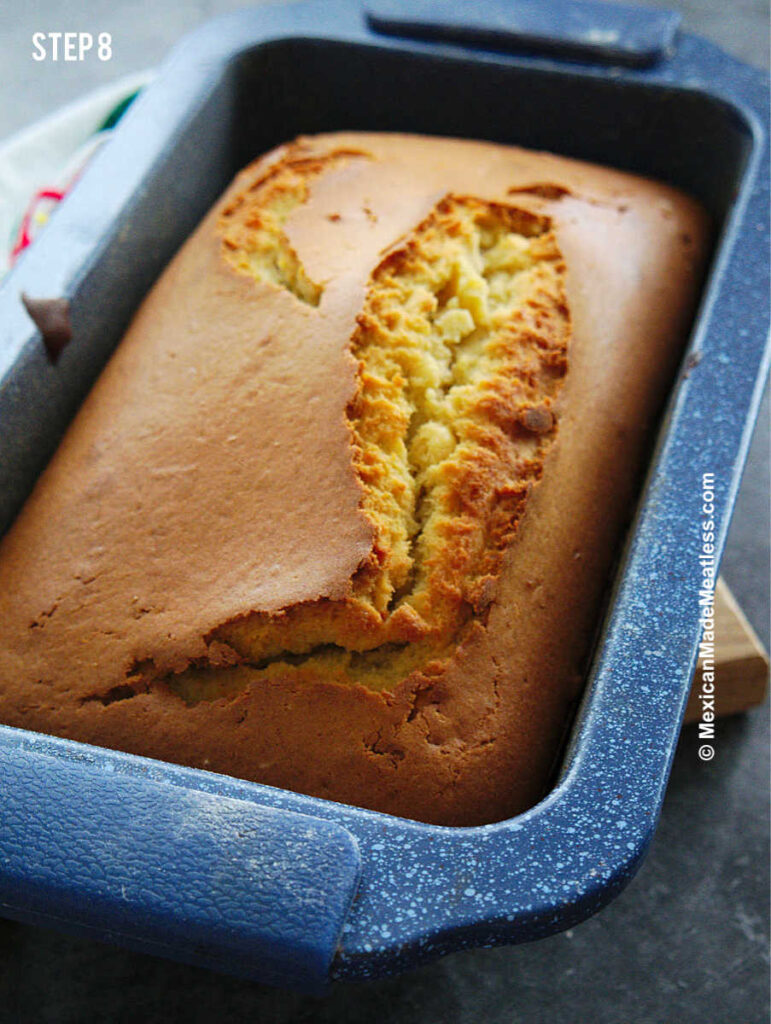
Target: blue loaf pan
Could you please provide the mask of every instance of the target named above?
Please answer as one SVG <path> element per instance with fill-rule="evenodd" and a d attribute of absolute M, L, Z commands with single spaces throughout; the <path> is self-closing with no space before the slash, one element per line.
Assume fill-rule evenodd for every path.
<path fill-rule="evenodd" d="M 768 324 L 767 78 L 702 40 L 677 33 L 674 15 L 598 4 L 375 4 L 368 13 L 348 0 L 240 12 L 211 23 L 184 40 L 0 291 L 0 483 L 2 527 L 11 521 L 148 287 L 236 170 L 258 154 L 297 133 L 339 129 L 398 130 L 494 139 L 606 163 L 672 182 L 702 200 L 714 220 L 716 245 L 683 369 L 673 388 L 633 528 L 618 570 L 582 705 L 554 788 L 540 804 L 512 820 L 466 829 L 434 827 L 199 771 L 3 727 L 0 731 L 0 911 L 5 915 L 308 991 L 323 991 L 329 981 L 387 975 L 458 948 L 526 941 L 572 926 L 605 905 L 631 879 L 652 840 L 698 649 L 702 474 L 713 473 L 718 556 L 722 549 L 766 369 Z M 69 298 L 75 338 L 54 367 L 20 302 L 20 293 Z"/>

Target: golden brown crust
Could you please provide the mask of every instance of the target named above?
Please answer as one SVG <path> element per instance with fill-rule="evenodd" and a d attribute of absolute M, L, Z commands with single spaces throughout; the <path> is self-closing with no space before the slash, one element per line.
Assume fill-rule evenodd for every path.
<path fill-rule="evenodd" d="M 569 705 L 578 690 L 617 538 L 626 523 L 650 432 L 678 357 L 698 278 L 706 225 L 693 203 L 664 186 L 555 157 L 485 144 L 397 136 L 343 134 L 300 140 L 245 171 L 164 273 L 81 411 L 0 551 L 0 719 L 4 722 L 241 776 L 424 820 L 463 825 L 499 819 L 526 807 L 542 794 Z M 569 373 L 558 396 L 510 407 L 512 395 L 492 390 L 487 413 L 549 448 L 542 477 L 508 546 L 509 515 L 501 519 L 494 590 L 480 571 L 470 616 L 451 657 L 420 658 L 396 687 L 383 693 L 322 680 L 302 666 L 266 672 L 255 687 L 233 644 L 217 632 L 224 623 L 322 601 L 349 607 L 376 540 L 377 525 L 364 509 L 346 414 L 357 398 L 357 363 L 349 348 L 373 277 L 446 197 L 467 197 L 545 220 L 565 268 L 564 286 L 572 324 Z M 308 189 L 278 223 L 282 253 L 266 257 L 279 276 L 258 282 L 222 257 L 223 223 L 246 188 L 274 180 L 289 157 L 322 170 L 301 176 Z M 182 672 L 192 660 L 217 666 L 221 697 L 185 702 L 161 676 Z"/>

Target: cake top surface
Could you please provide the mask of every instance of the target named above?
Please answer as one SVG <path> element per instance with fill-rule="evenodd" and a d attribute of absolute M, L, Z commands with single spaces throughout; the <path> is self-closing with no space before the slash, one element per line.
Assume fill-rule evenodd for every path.
<path fill-rule="evenodd" d="M 416 559 L 408 554 L 416 532 L 404 511 L 404 534 L 383 539 L 384 520 L 364 497 L 361 455 L 367 444 L 351 447 L 351 422 L 370 333 L 392 321 L 405 279 L 425 289 L 430 267 L 453 245 L 461 254 L 485 252 L 491 283 L 498 257 L 526 273 L 535 265 L 549 277 L 549 335 L 559 358 L 569 335 L 617 338 L 628 312 L 614 298 L 614 281 L 625 294 L 646 285 L 646 246 L 653 254 L 676 209 L 677 231 L 698 217 L 685 198 L 655 183 L 561 158 L 487 143 L 352 133 L 298 139 L 243 171 L 155 287 L 73 425 L 0 551 L 0 665 L 7 674 L 89 699 L 97 678 L 102 695 L 150 665 L 154 673 L 180 672 L 191 662 L 228 665 L 240 640 L 222 626 L 316 602 L 350 602 L 376 549 L 388 549 L 367 578 L 366 603 L 381 613 L 403 599 Z M 433 294 L 443 318 L 438 334 L 453 343 L 484 327 L 492 306 L 474 314 L 472 280 Z M 521 443 L 538 446 L 552 430 L 559 406 L 557 375 L 526 401 Z M 659 269 L 649 317 L 666 310 L 680 283 L 674 275 L 670 294 Z M 443 435 L 432 426 L 424 432 L 425 472 L 442 454 Z M 410 638 L 410 622 L 405 627 L 353 646 L 357 651 Z M 413 601 L 416 613 L 434 634 L 454 611 L 436 613 Z M 484 566 L 473 564 L 478 593 L 463 600 L 484 605 Z M 370 288 L 376 279 L 382 286 L 375 309 Z M 395 494 L 392 475 L 382 493 Z M 593 287 L 598 270 L 605 287 Z"/>

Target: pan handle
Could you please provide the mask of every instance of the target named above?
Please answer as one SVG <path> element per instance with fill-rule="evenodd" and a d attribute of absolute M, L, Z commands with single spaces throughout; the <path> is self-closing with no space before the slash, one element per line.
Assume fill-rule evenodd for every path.
<path fill-rule="evenodd" d="M 135 758 L 114 761 L 107 752 L 59 740 L 38 741 L 21 731 L 1 728 L 0 741 L 0 914 L 28 923 L 47 925 L 146 952 L 247 976 L 265 983 L 322 992 L 359 879 L 360 861 L 357 844 L 349 832 L 334 822 L 158 780 L 151 762 Z"/>
<path fill-rule="evenodd" d="M 366 0 L 365 11 L 369 26 L 378 33 L 436 42 L 453 42 L 474 48 L 555 55 L 560 57 L 604 64 L 643 67 L 654 65 L 673 53 L 676 34 L 681 20 L 679 12 L 588 0 L 488 0 L 459 3 L 453 0 L 411 0 L 408 5 L 399 0 Z"/>

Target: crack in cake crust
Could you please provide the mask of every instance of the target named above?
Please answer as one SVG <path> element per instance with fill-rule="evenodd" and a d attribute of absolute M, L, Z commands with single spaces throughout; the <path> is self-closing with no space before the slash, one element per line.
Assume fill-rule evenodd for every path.
<path fill-rule="evenodd" d="M 566 373 L 570 321 L 564 291 L 564 265 L 549 220 L 513 206 L 447 194 L 413 232 L 388 253 L 374 270 L 349 348 L 358 362 L 357 393 L 348 410 L 354 468 L 362 487 L 361 507 L 375 528 L 372 553 L 353 578 L 349 597 L 341 601 L 322 600 L 294 606 L 274 615 L 255 612 L 218 627 L 208 639 L 235 652 L 243 665 L 199 664 L 165 682 L 189 703 L 233 694 L 258 681 L 287 676 L 359 685 L 387 692 L 412 673 L 448 656 L 469 621 L 483 619 L 493 598 L 502 561 L 558 429 L 553 405 Z M 281 215 L 308 197 L 307 162 L 295 162 L 289 169 L 275 168 L 269 181 L 250 191 L 256 202 L 244 224 L 257 225 L 261 240 L 253 252 L 266 252 L 265 226 L 276 213 L 276 188 L 282 195 Z M 239 268 L 261 280 L 270 279 L 252 262 Z M 315 160 L 310 173 L 317 174 L 331 165 Z M 299 279 L 292 269 L 291 291 Z"/>
<path fill-rule="evenodd" d="M 311 182 L 321 174 L 352 159 L 365 156 L 360 150 L 340 149 L 317 158 L 290 154 L 233 199 L 222 212 L 219 224 L 224 258 L 234 269 L 261 282 L 269 282 L 287 289 L 297 298 L 311 306 L 318 307 L 324 287 L 310 279 L 286 235 L 284 225 L 293 211 L 308 200 Z"/>

